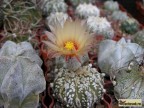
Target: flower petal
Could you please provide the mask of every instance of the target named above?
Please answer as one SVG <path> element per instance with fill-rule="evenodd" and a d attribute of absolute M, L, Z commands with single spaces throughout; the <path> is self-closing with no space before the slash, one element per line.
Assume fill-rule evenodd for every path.
<path fill-rule="evenodd" d="M 91 46 L 93 40 L 93 36 L 90 36 L 89 32 L 87 32 L 87 30 L 86 26 L 84 22 L 82 24 L 80 20 L 76 20 L 74 21 L 67 19 L 63 26 L 63 27 L 58 24 L 56 24 L 58 25 L 54 27 L 56 28 L 51 27 L 51 29 L 55 36 L 54 37 L 51 33 L 47 32 L 48 37 L 50 41 L 51 42 L 43 42 L 48 45 L 48 47 L 52 49 L 54 51 L 56 51 L 56 53 L 60 53 L 60 55 L 73 56 L 78 56 L 85 53 L 86 52 L 87 52 L 90 47 L 90 44 Z M 68 50 L 65 48 L 64 47 L 65 43 L 70 41 L 74 43 L 77 48 L 76 49 Z"/>
<path fill-rule="evenodd" d="M 53 49 L 55 51 L 59 51 L 59 47 L 58 47 L 50 42 L 48 41 L 41 41 L 44 43 L 51 49 Z"/>
<path fill-rule="evenodd" d="M 45 33 L 50 41 L 54 43 L 56 42 L 56 38 L 55 40 L 56 37 L 51 33 L 47 31 L 45 31 Z"/>

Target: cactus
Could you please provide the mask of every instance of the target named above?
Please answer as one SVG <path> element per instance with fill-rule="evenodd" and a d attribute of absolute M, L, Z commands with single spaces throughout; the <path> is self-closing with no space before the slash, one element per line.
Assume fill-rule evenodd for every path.
<path fill-rule="evenodd" d="M 85 19 L 89 17 L 90 16 L 100 16 L 100 10 L 95 6 L 91 4 L 87 4 L 85 3 L 83 4 L 79 4 L 76 9 L 76 15 L 80 18 Z"/>
<path fill-rule="evenodd" d="M 15 43 L 11 41 L 7 41 L 0 50 L 0 71 L 1 75 L 0 76 L 0 88 L 1 86 L 0 93 L 0 105 L 4 106 L 4 108 L 35 108 L 38 106 L 39 102 L 39 93 L 43 92 L 45 89 L 45 83 L 46 85 L 45 79 L 43 75 L 43 72 L 40 67 L 42 65 L 42 61 L 41 60 L 35 52 L 30 43 L 26 42 L 22 42 L 18 44 Z"/>
<path fill-rule="evenodd" d="M 23 41 L 27 40 L 27 39 L 29 35 L 28 31 L 36 27 L 37 25 L 38 27 L 38 22 L 40 21 L 41 15 L 39 11 L 38 11 L 33 3 L 29 1 L 28 3 L 28 1 L 20 0 L 5 0 L 3 4 L 2 5 L 3 12 L 4 16 L 4 22 L 3 20 L 4 30 L 5 34 L 9 41 L 10 40 L 15 40 L 12 35 L 15 34 L 17 34 L 14 36 L 21 36 L 16 38 L 18 39 L 15 39 L 19 41 Z"/>
<path fill-rule="evenodd" d="M 49 27 L 49 25 L 54 27 L 55 26 L 58 24 L 60 24 L 62 27 L 68 17 L 68 15 L 64 13 L 60 12 L 55 12 L 57 13 L 51 13 L 50 16 L 49 15 L 46 19 L 46 23 L 45 21 L 47 27 Z"/>
<path fill-rule="evenodd" d="M 44 16 L 47 16 L 51 14 L 51 13 L 60 12 L 64 12 L 64 14 L 67 10 L 67 6 L 64 1 L 65 0 L 46 0 L 42 3 L 44 4 L 40 6 L 42 7 L 40 7 L 42 11 Z"/>
<path fill-rule="evenodd" d="M 137 21 L 134 19 L 130 18 L 122 22 L 120 27 L 123 32 L 128 34 L 132 34 L 136 33 L 139 29 L 139 25 Z"/>
<path fill-rule="evenodd" d="M 72 4 L 75 6 L 76 6 L 81 3 L 81 4 L 84 3 L 93 3 L 95 1 L 93 0 L 71 0 Z"/>
<path fill-rule="evenodd" d="M 135 34 L 133 36 L 133 42 L 134 42 L 142 46 L 143 48 L 144 46 L 144 30 L 140 30 L 142 31 L 139 31 Z"/>
<path fill-rule="evenodd" d="M 110 22 L 108 22 L 106 18 L 100 17 L 96 17 L 92 16 L 87 19 L 87 24 L 89 31 L 98 35 L 102 35 L 106 37 L 107 38 L 112 38 L 114 36 L 114 32 L 111 26 Z"/>
<path fill-rule="evenodd" d="M 101 42 L 99 46 L 98 59 L 98 64 L 102 72 L 104 72 L 108 73 L 113 76 L 117 74 L 119 69 L 123 68 L 123 69 L 127 68 L 129 64 L 132 60 L 136 59 L 136 61 L 140 64 L 142 62 L 143 58 L 144 49 L 142 47 L 135 43 L 126 43 L 125 39 L 123 37 L 120 41 L 116 42 L 112 40 L 105 40 Z"/>
<path fill-rule="evenodd" d="M 115 11 L 119 10 L 119 4 L 115 1 L 107 1 L 105 2 L 104 3 L 104 8 L 107 10 L 111 11 Z"/>
<path fill-rule="evenodd" d="M 91 67 L 92 66 L 91 64 L 89 65 L 83 66 L 75 71 L 69 70 L 69 68 L 63 68 L 63 67 L 59 69 L 55 69 L 55 73 L 56 71 L 58 74 L 56 77 L 52 86 L 54 93 L 54 97 L 58 99 L 58 100 L 64 108 L 92 108 L 94 107 L 94 103 L 99 101 L 102 97 L 102 95 L 105 91 L 105 89 L 103 87 L 103 74 L 100 74 L 96 69 Z"/>
<path fill-rule="evenodd" d="M 136 62 L 132 61 L 130 64 L 128 69 L 129 71 L 124 70 L 120 70 L 116 77 L 116 84 L 114 88 L 114 92 L 117 99 L 142 99 L 142 102 L 144 102 L 144 78 L 143 80 L 144 74 L 144 66 L 139 66 Z"/>
<path fill-rule="evenodd" d="M 129 18 L 126 13 L 119 10 L 120 11 L 114 11 L 111 16 L 112 16 L 112 19 L 116 20 L 123 21 L 127 20 Z"/>
<path fill-rule="evenodd" d="M 78 69 L 78 68 L 82 66 L 82 64 L 87 64 L 89 62 L 89 58 L 88 54 L 84 54 L 84 55 L 79 57 L 80 62 L 77 62 L 79 61 L 75 58 L 72 58 L 72 59 L 66 62 L 64 57 L 63 56 L 57 57 L 56 57 L 54 61 L 55 67 L 56 68 L 60 69 L 60 68 L 64 67 L 62 68 L 69 68 L 69 70 L 73 70 L 74 71 Z"/>
<path fill-rule="evenodd" d="M 73 20 L 67 20 L 63 26 L 64 27 L 58 26 L 52 30 L 53 34 L 49 32 L 46 32 L 48 36 L 48 41 L 43 41 L 47 46 L 49 50 L 50 53 L 54 54 L 53 57 L 59 57 L 57 58 L 56 59 L 55 68 L 54 72 L 50 72 L 56 75 L 57 75 L 54 80 L 53 87 L 53 92 L 55 96 L 55 98 L 63 105 L 60 107 L 64 106 L 64 108 L 78 108 L 76 107 L 83 108 L 89 108 L 93 107 L 94 103 L 100 100 L 105 89 L 103 89 L 103 77 L 95 70 L 97 69 L 92 68 L 92 65 L 89 66 L 85 63 L 89 62 L 89 60 L 87 54 L 91 47 L 93 41 L 93 37 L 87 31 L 86 25 L 79 20 L 71 21 Z M 65 57 L 66 61 L 65 63 L 63 59 L 64 58 L 58 58 L 61 57 Z M 86 53 L 86 56 L 82 56 L 85 55 Z"/>

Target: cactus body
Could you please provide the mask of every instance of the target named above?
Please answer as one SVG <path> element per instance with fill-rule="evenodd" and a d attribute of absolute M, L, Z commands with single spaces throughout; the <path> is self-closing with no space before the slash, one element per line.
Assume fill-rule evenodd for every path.
<path fill-rule="evenodd" d="M 118 75 L 117 73 L 116 80 L 117 82 L 115 88 L 114 86 L 115 95 L 117 99 L 142 99 L 142 102 L 144 102 L 144 78 L 143 80 L 144 74 L 144 67 L 139 67 L 138 64 L 137 64 L 133 62 L 133 65 L 130 66 L 131 70 L 130 68 L 130 71 L 127 72 L 126 70 L 120 70 Z"/>
<path fill-rule="evenodd" d="M 42 11 L 44 16 L 47 16 L 51 14 L 51 13 L 60 12 L 64 12 L 64 14 L 67 10 L 67 6 L 64 1 L 65 0 L 52 0 L 48 1 L 50 0 L 45 0 L 41 6 L 42 7 L 40 7 Z"/>
<path fill-rule="evenodd" d="M 129 64 L 132 60 L 136 59 L 137 62 L 141 63 L 142 59 L 143 61 L 143 57 L 144 49 L 142 47 L 135 43 L 126 43 L 125 39 L 123 37 L 120 41 L 116 42 L 112 40 L 105 40 L 100 43 L 98 57 L 98 63 L 100 68 L 102 72 L 106 72 L 111 74 L 112 76 L 117 74 L 119 70 L 123 68 L 123 69 L 127 68 Z"/>
<path fill-rule="evenodd" d="M 93 0 L 71 0 L 72 4 L 75 6 L 76 6 L 81 3 L 81 4 L 84 3 L 93 3 L 95 1 Z"/>
<path fill-rule="evenodd" d="M 122 22 L 120 27 L 122 31 L 128 34 L 132 34 L 136 33 L 139 29 L 139 26 L 137 22 L 133 19 L 130 18 Z"/>
<path fill-rule="evenodd" d="M 104 4 L 104 8 L 107 10 L 111 11 L 115 11 L 119 10 L 119 6 L 117 2 L 115 1 L 106 1 Z"/>
<path fill-rule="evenodd" d="M 90 32 L 91 30 L 91 32 L 96 34 L 97 35 L 102 35 L 107 38 L 112 38 L 114 36 L 114 32 L 111 26 L 110 22 L 108 22 L 106 18 L 100 17 L 96 17 L 92 16 L 88 18 L 87 21 L 87 25 Z"/>
<path fill-rule="evenodd" d="M 68 15 L 64 13 L 60 12 L 55 12 L 57 13 L 51 13 L 49 17 L 46 18 L 46 25 L 47 27 L 52 26 L 54 27 L 58 24 L 60 24 L 62 27 L 68 17 Z"/>
<path fill-rule="evenodd" d="M 20 44 L 15 44 L 14 42 L 8 41 L 3 45 L 3 46 L 0 51 L 0 105 L 4 106 L 4 108 L 35 108 L 38 106 L 39 102 L 39 93 L 43 92 L 45 88 L 45 79 L 43 75 L 43 72 L 40 67 L 42 63 L 41 59 L 38 56 L 35 52 L 30 43 L 26 42 L 18 43 Z"/>
<path fill-rule="evenodd" d="M 58 100 L 59 101 L 66 107 L 64 108 L 93 108 L 95 102 L 98 102 L 102 97 L 103 92 L 105 92 L 105 90 L 103 87 L 103 76 L 93 68 L 90 66 L 84 66 L 75 71 L 75 72 L 65 68 L 61 68 L 57 70 L 58 72 L 58 74 L 55 80 L 53 85 L 54 95 Z"/>
<path fill-rule="evenodd" d="M 99 16 L 100 14 L 100 10 L 95 6 L 91 4 L 87 4 L 85 3 L 83 4 L 79 4 L 76 9 L 76 15 L 80 18 L 85 19 L 89 17 L 90 16 Z"/>
<path fill-rule="evenodd" d="M 128 17 L 126 13 L 121 11 L 114 11 L 112 14 L 112 19 L 120 21 L 123 21 L 128 19 Z"/>
<path fill-rule="evenodd" d="M 144 30 L 140 31 L 137 32 L 137 33 L 133 35 L 133 42 L 137 43 L 143 47 L 144 47 Z"/>

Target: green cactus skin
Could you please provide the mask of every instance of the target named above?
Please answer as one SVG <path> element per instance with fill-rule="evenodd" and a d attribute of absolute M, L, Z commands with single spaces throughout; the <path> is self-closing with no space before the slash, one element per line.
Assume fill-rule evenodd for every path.
<path fill-rule="evenodd" d="M 132 34 L 136 33 L 139 29 L 139 26 L 137 22 L 133 19 L 130 18 L 122 22 L 120 27 L 123 32 L 128 34 Z"/>
<path fill-rule="evenodd" d="M 67 10 L 67 6 L 64 1 L 65 0 L 50 0 L 52 1 L 45 0 L 43 4 L 42 6 L 41 4 L 41 9 L 44 17 L 45 16 L 46 17 L 52 13 L 59 12 L 64 12 L 64 14 Z"/>
<path fill-rule="evenodd" d="M 115 11 L 119 10 L 119 6 L 117 2 L 115 1 L 106 1 L 104 4 L 104 8 L 107 10 L 111 11 Z"/>
<path fill-rule="evenodd" d="M 112 19 L 122 21 L 127 20 L 129 18 L 126 13 L 119 10 L 120 11 L 114 11 L 112 14 Z"/>
<path fill-rule="evenodd" d="M 133 42 L 134 42 L 140 45 L 144 48 L 144 30 L 140 31 L 137 32 L 137 33 L 133 35 Z"/>
<path fill-rule="evenodd" d="M 55 80 L 53 84 L 54 95 L 62 104 L 63 107 L 64 105 L 64 108 L 93 108 L 94 103 L 99 101 L 102 97 L 103 92 L 105 92 L 105 90 L 103 87 L 103 75 L 102 75 L 89 65 L 90 66 L 84 66 L 80 69 L 79 69 L 75 72 L 64 68 L 56 69 L 56 70 L 58 73 L 58 75 Z"/>
<path fill-rule="evenodd" d="M 42 65 L 42 61 L 41 60 L 36 53 L 29 42 L 24 42 L 17 44 L 11 41 L 7 41 L 0 50 L 0 106 L 4 106 L 4 108 L 35 108 L 38 106 L 39 102 L 39 93 L 43 92 L 45 90 L 45 86 L 46 84 L 45 79 L 43 75 L 43 72 L 40 67 Z"/>
<path fill-rule="evenodd" d="M 123 69 L 119 71 L 119 74 L 117 74 L 116 79 L 116 86 L 114 87 L 115 95 L 117 99 L 142 99 L 143 103 L 144 101 L 144 67 L 139 67 L 139 65 L 135 62 L 134 61 L 132 62 L 131 63 L 128 68 L 129 71 L 125 70 L 123 70 Z"/>

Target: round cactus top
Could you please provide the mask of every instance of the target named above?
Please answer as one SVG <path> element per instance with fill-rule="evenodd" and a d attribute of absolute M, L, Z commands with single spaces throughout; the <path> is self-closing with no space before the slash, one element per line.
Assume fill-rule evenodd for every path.
<path fill-rule="evenodd" d="M 83 4 L 79 4 L 77 8 L 76 9 L 76 14 L 81 18 L 88 18 L 90 16 L 99 16 L 100 14 L 100 10 L 95 6 L 91 4 L 87 4 L 85 3 Z"/>
<path fill-rule="evenodd" d="M 57 12 L 55 13 L 51 13 L 50 16 L 49 15 L 46 19 L 46 25 L 49 26 L 49 25 L 51 26 L 55 26 L 59 23 L 62 27 L 68 17 L 69 16 L 65 13 L 61 12 Z"/>
<path fill-rule="evenodd" d="M 90 31 L 99 35 L 104 35 L 106 37 L 110 38 L 114 36 L 114 32 L 111 26 L 111 23 L 104 17 L 98 17 L 92 16 L 87 19 L 87 24 L 88 28 Z"/>
<path fill-rule="evenodd" d="M 102 95 L 105 91 L 105 89 L 103 87 L 104 82 L 103 81 L 103 77 L 104 75 L 99 73 L 96 69 L 91 67 L 93 65 L 89 65 L 87 66 L 83 66 L 81 69 L 77 70 L 78 72 L 69 71 L 69 69 L 66 69 L 62 68 L 58 70 L 58 74 L 53 84 L 53 88 L 55 96 L 58 100 L 59 101 L 67 108 L 72 108 L 76 107 L 81 108 L 88 108 L 92 107 L 94 103 L 99 101 L 102 97 Z"/>

